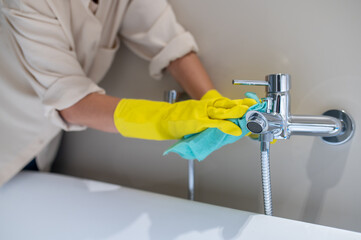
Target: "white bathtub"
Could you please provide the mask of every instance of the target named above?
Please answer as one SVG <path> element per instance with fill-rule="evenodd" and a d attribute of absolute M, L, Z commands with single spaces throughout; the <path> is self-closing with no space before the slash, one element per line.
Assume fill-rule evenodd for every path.
<path fill-rule="evenodd" d="M 260 239 L 294 240 L 301 239 L 338 239 L 342 240 L 355 239 L 361 239 L 361 234 L 353 232 L 316 225 L 225 208 L 132 189 L 100 182 L 59 175 L 34 172 L 22 172 L 0 189 L 0 240 L 7 240 L 20 239 L 53 240 L 60 239 L 65 240 L 106 239 L 111 240 L 116 239 L 137 240 L 150 239 L 158 240 L 167 239 L 187 240 Z"/>

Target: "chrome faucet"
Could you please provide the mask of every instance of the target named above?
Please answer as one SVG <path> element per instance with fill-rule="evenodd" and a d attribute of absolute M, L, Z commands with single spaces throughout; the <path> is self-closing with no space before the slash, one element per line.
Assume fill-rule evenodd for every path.
<path fill-rule="evenodd" d="M 234 85 L 250 85 L 267 86 L 267 97 L 263 100 L 267 102 L 267 113 L 261 113 L 254 111 L 248 112 L 246 116 L 247 122 L 247 127 L 251 132 L 259 134 L 270 132 L 273 134 L 273 138 L 278 139 L 288 139 L 292 135 L 304 135 L 328 137 L 337 136 L 342 132 L 343 125 L 342 120 L 331 116 L 318 116 L 296 115 L 290 115 L 290 98 L 289 94 L 290 88 L 290 75 L 278 73 L 265 76 L 267 81 L 232 80 Z"/>
<path fill-rule="evenodd" d="M 327 143 L 335 145 L 345 143 L 353 136 L 354 130 L 354 123 L 351 117 L 343 110 L 330 110 L 319 116 L 295 115 L 290 115 L 290 97 L 289 93 L 291 86 L 290 75 L 280 73 L 267 75 L 265 81 L 241 80 L 233 80 L 233 85 L 243 85 L 266 86 L 267 97 L 262 99 L 267 103 L 267 108 L 265 113 L 256 111 L 250 111 L 246 113 L 247 127 L 252 133 L 260 134 L 259 140 L 261 143 L 261 156 L 262 178 L 265 215 L 272 215 L 272 205 L 270 175 L 270 161 L 269 156 L 270 142 L 274 139 L 288 139 L 293 135 L 298 135 L 321 136 L 323 140 Z"/>

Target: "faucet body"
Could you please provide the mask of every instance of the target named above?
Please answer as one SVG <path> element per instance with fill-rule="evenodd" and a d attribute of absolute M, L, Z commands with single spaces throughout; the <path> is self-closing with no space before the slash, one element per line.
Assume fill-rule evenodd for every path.
<path fill-rule="evenodd" d="M 233 80 L 233 84 L 238 85 L 253 85 L 266 86 L 267 97 L 263 100 L 267 102 L 267 112 L 263 113 L 252 111 L 248 112 L 246 116 L 247 124 L 248 129 L 253 133 L 262 134 L 267 132 L 271 132 L 274 139 L 289 139 L 291 135 L 306 135 L 313 136 L 330 137 L 338 135 L 342 130 L 342 122 L 337 118 L 329 116 L 318 116 L 296 115 L 290 115 L 290 97 L 289 92 L 291 87 L 289 74 L 268 74 L 265 81 Z"/>

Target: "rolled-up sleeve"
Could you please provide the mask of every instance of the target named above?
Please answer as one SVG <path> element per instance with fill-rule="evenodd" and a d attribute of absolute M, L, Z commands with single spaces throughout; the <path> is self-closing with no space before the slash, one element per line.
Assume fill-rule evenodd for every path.
<path fill-rule="evenodd" d="M 132 0 L 125 15 L 121 26 L 120 33 L 126 45 L 136 54 L 142 58 L 150 61 L 149 70 L 151 76 L 156 79 L 160 79 L 162 76 L 162 71 L 168 66 L 170 62 L 185 55 L 191 51 L 198 52 L 198 48 L 193 36 L 188 32 L 178 23 L 171 7 L 166 0 L 154 0 L 150 1 L 144 0 Z"/>
<path fill-rule="evenodd" d="M 45 115 L 56 125 L 67 131 L 84 129 L 84 126 L 74 125 L 66 123 L 59 115 L 58 110 L 62 110 L 71 106 L 89 94 L 95 92 L 104 93 L 104 90 L 86 76 L 78 60 L 70 40 L 65 36 L 64 31 L 55 14 L 49 9 L 41 5 L 40 0 L 37 5 L 42 7 L 40 11 L 24 3 L 18 7 L 9 7 L 3 6 L 1 10 L 6 20 L 7 25 L 7 29 L 13 40 L 13 47 L 19 60 L 27 73 L 28 80 L 39 97 L 45 109 Z"/>

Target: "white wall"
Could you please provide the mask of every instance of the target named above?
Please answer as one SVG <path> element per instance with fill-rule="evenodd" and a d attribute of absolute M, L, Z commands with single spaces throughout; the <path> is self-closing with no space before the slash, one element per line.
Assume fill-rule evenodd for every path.
<path fill-rule="evenodd" d="M 292 74 L 291 109 L 292 114 L 320 114 L 329 109 L 346 109 L 356 121 L 357 128 L 361 126 L 361 109 L 359 105 L 361 85 L 361 1 L 353 0 L 307 0 L 303 1 L 289 0 L 226 0 L 172 0 L 172 4 L 180 22 L 193 33 L 201 49 L 200 56 L 219 91 L 230 98 L 241 98 L 246 91 L 253 91 L 264 97 L 264 88 L 231 86 L 232 78 L 247 79 L 263 79 L 266 74 L 279 72 Z M 271 159 L 274 215 L 294 219 L 342 228 L 361 232 L 361 155 L 360 134 L 358 128 L 352 142 L 339 146 L 326 145 L 320 138 L 296 136 L 286 141 L 280 141 L 271 148 Z M 163 157 L 162 154 L 174 141 L 156 142 L 125 138 L 92 130 L 66 134 L 55 167 L 55 171 L 72 175 L 96 179 L 133 187 L 182 197 L 186 197 L 187 190 L 186 161 L 175 155 Z M 260 176 L 259 143 L 248 139 L 243 139 L 238 142 L 224 147 L 196 166 L 196 200 L 254 212 L 263 212 Z M 148 65 L 123 47 L 115 60 L 113 67 L 101 85 L 107 89 L 108 93 L 122 97 L 163 100 L 163 90 L 180 89 L 168 75 L 159 83 L 148 77 Z"/>

